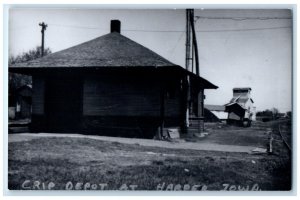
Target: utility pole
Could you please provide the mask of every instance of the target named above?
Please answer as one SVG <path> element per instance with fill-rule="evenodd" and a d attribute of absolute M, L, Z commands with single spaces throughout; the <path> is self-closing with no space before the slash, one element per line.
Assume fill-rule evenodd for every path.
<path fill-rule="evenodd" d="M 199 77 L 200 75 L 199 63 L 198 52 L 198 47 L 197 43 L 195 27 L 194 22 L 194 10 L 191 10 L 190 12 L 190 16 L 189 21 L 190 19 L 190 24 L 192 32 L 193 44 L 193 52 L 195 56 L 195 61 L 196 67 L 195 65 L 196 71 L 196 73 Z"/>
<path fill-rule="evenodd" d="M 186 9 L 186 70 L 192 72 L 193 57 L 192 56 L 192 45 L 191 41 L 192 41 L 191 23 L 190 22 L 194 19 L 190 17 L 194 17 L 191 14 L 193 10 L 194 9 Z M 186 80 L 186 107 L 185 122 L 185 126 L 187 129 L 190 125 L 189 118 L 190 118 L 191 106 L 191 95 L 190 78 L 188 74 Z"/>
<path fill-rule="evenodd" d="M 192 45 L 191 44 L 191 27 L 190 20 L 191 14 L 190 14 L 192 10 L 193 9 L 187 9 L 186 12 L 186 70 L 191 71 L 191 65 L 192 61 L 191 52 Z"/>
<path fill-rule="evenodd" d="M 44 54 L 44 33 L 48 25 L 43 22 L 38 24 L 40 25 L 39 26 L 43 27 L 42 28 L 41 33 L 42 33 L 41 48 L 41 55 L 43 58 Z"/>
<path fill-rule="evenodd" d="M 195 71 L 198 76 L 200 76 L 199 60 L 198 51 L 197 41 L 196 36 L 194 14 L 194 9 L 186 9 L 186 70 L 190 71 L 190 72 L 194 73 L 194 58 L 195 60 Z M 189 127 L 190 125 L 190 115 L 193 114 L 193 106 L 197 106 L 191 103 L 191 82 L 190 77 L 191 76 L 187 75 L 186 82 L 186 110 L 185 127 Z M 203 104 L 202 97 L 203 99 L 201 90 L 198 95 L 198 108 L 202 106 L 202 110 L 203 112 L 203 105 L 199 104 Z M 202 116 L 202 111 L 201 114 L 199 109 L 198 109 L 197 116 Z"/>

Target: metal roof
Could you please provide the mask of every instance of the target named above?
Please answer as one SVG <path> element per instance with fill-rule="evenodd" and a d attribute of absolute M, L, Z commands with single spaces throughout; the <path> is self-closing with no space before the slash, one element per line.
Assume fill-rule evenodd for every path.
<path fill-rule="evenodd" d="M 249 87 L 246 87 L 242 88 L 233 88 L 233 90 L 251 90 L 251 88 Z"/>
<path fill-rule="evenodd" d="M 211 111 L 225 111 L 225 106 L 221 105 L 204 105 L 205 108 Z"/>

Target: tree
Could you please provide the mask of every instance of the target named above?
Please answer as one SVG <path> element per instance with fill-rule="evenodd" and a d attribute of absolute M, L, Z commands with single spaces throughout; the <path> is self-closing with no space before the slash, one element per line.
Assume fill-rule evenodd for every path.
<path fill-rule="evenodd" d="M 289 110 L 286 114 L 287 117 L 291 118 L 292 116 L 292 112 L 290 111 Z"/>
<path fill-rule="evenodd" d="M 9 73 L 9 104 L 13 104 L 15 96 L 16 90 L 20 87 L 25 85 L 32 84 L 32 81 L 31 76 L 29 76 L 21 74 L 13 73 Z M 36 59 L 42 57 L 41 51 L 41 47 L 37 46 L 37 47 L 21 54 L 17 56 L 10 56 L 9 59 L 9 66 L 14 64 L 17 63 L 25 62 Z M 52 51 L 48 48 L 47 47 L 44 51 L 44 55 L 50 54 L 51 52 Z"/>
<path fill-rule="evenodd" d="M 272 117 L 273 115 L 272 111 L 268 109 L 265 109 L 267 110 L 257 112 L 256 116 L 257 116 Z"/>
<path fill-rule="evenodd" d="M 25 52 L 17 56 L 10 56 L 9 59 L 9 65 L 11 65 L 17 63 L 25 62 L 36 59 L 42 57 L 41 51 L 41 47 L 39 46 L 35 47 L 37 48 L 32 49 L 27 52 Z M 48 48 L 47 48 L 45 49 L 44 50 L 44 56 L 50 54 L 51 52 L 52 51 Z"/>
<path fill-rule="evenodd" d="M 256 115 L 258 117 L 262 117 L 262 120 L 265 121 L 275 120 L 279 118 L 280 114 L 278 109 L 274 107 L 273 108 L 269 110 L 270 109 L 265 109 L 267 110 L 257 112 Z"/>
<path fill-rule="evenodd" d="M 272 112 L 273 119 L 277 119 L 279 116 L 279 110 L 277 108 L 273 107 L 271 110 Z"/>

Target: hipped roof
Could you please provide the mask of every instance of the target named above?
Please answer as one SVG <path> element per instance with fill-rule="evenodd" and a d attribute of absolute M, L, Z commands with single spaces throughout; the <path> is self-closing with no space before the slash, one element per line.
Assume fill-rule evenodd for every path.
<path fill-rule="evenodd" d="M 92 40 L 52 54 L 48 55 L 44 57 L 27 62 L 15 64 L 11 67 L 29 67 L 33 68 L 56 67 L 115 67 L 124 66 L 128 67 L 141 66 L 141 67 L 148 66 L 158 67 L 171 66 L 175 66 L 175 65 L 149 49 L 143 46 L 116 32 L 112 32 Z"/>
<path fill-rule="evenodd" d="M 20 73 L 27 71 L 32 71 L 36 69 L 43 70 L 43 69 L 68 68 L 88 69 L 97 68 L 116 68 L 120 67 L 135 68 L 135 67 L 142 68 L 162 68 L 179 69 L 183 72 L 190 75 L 201 83 L 206 88 L 216 89 L 218 87 L 206 80 L 192 73 L 177 65 L 172 63 L 156 53 L 140 44 L 137 43 L 117 32 L 113 32 L 72 47 L 37 59 L 26 62 L 13 64 L 15 65 L 10 66 L 10 71 Z"/>

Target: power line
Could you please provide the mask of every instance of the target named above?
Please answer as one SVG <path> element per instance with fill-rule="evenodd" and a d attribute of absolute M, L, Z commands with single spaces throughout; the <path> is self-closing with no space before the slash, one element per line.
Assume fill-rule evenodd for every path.
<path fill-rule="evenodd" d="M 234 20 L 238 21 L 251 20 L 280 20 L 293 19 L 290 17 L 211 17 L 199 16 L 195 16 L 195 18 L 196 20 L 201 19 L 210 19 L 227 20 Z"/>
<path fill-rule="evenodd" d="M 285 27 L 273 27 L 257 28 L 241 29 L 229 29 L 225 30 L 227 29 L 219 30 L 209 30 L 195 31 L 198 32 L 234 32 L 249 31 L 265 30 L 283 29 L 292 28 L 291 26 L 287 26 Z"/>
<path fill-rule="evenodd" d="M 248 31 L 267 30 L 284 29 L 293 28 L 290 26 L 284 26 L 280 27 L 267 27 L 257 28 L 239 29 L 226 29 L 208 30 L 196 30 L 196 32 L 237 32 Z M 124 29 L 121 31 L 126 32 L 143 32 L 162 33 L 179 33 L 186 32 L 183 30 L 150 30 L 132 29 Z M 49 24 L 47 25 L 54 26 L 58 26 L 64 28 L 72 28 L 98 30 L 109 31 L 109 30 L 104 28 L 98 27 L 80 26 L 71 25 L 53 24 Z M 29 28 L 27 27 L 21 27 L 24 28 Z"/>
<path fill-rule="evenodd" d="M 173 55 L 173 54 L 179 43 L 184 35 L 185 32 L 182 32 L 177 41 L 176 44 L 171 51 L 170 51 L 172 55 Z"/>
<path fill-rule="evenodd" d="M 52 24 L 48 24 L 52 26 L 67 27 L 73 28 L 84 29 L 98 29 L 103 30 L 107 30 L 109 29 L 104 29 L 100 27 L 94 27 L 88 26 L 84 26 L 70 25 L 55 24 L 50 23 Z"/>
<path fill-rule="evenodd" d="M 227 29 L 211 30 L 198 30 L 195 32 L 220 32 L 243 31 L 248 31 L 265 30 L 280 29 L 293 28 L 290 26 L 286 26 L 284 27 L 271 27 L 257 28 L 241 29 Z M 125 33 L 126 31 L 133 32 L 180 32 L 185 32 L 186 31 L 176 30 L 140 30 L 134 29 L 136 30 L 123 30 Z"/>
<path fill-rule="evenodd" d="M 291 28 L 291 26 L 288 26 L 284 27 L 267 27 L 259 28 L 241 29 L 228 29 L 210 30 L 196 30 L 196 32 L 221 32 L 240 31 L 248 31 L 263 30 L 282 29 L 287 28 Z M 121 31 L 128 32 L 157 32 L 161 33 L 166 32 L 175 32 L 173 33 L 179 32 L 177 33 L 186 32 L 183 30 L 148 30 L 130 29 L 124 29 Z M 100 27 L 94 27 L 80 26 L 66 25 L 56 24 L 52 24 L 50 25 L 65 27 L 79 28 L 81 29 L 85 28 L 86 29 L 94 29 L 107 30 L 109 29 L 104 29 Z M 257 19 L 255 18 L 250 18 L 253 19 Z M 275 18 L 272 18 L 272 19 L 276 19 Z M 279 19 L 280 18 L 276 18 L 277 19 Z M 224 19 L 223 17 L 222 19 Z"/>

